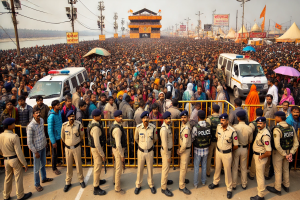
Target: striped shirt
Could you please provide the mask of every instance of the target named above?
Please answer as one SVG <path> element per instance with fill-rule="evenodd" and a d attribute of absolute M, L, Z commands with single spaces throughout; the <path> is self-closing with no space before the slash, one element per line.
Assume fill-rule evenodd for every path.
<path fill-rule="evenodd" d="M 194 147 L 194 154 L 202 157 L 208 155 L 208 151 L 209 149 L 208 147 L 204 148 L 198 148 Z M 193 127 L 192 134 L 192 142 L 194 141 L 197 136 L 197 128 L 195 127 Z M 202 127 L 206 127 L 206 121 L 199 121 L 198 124 Z"/>
<path fill-rule="evenodd" d="M 47 143 L 45 134 L 44 129 L 44 121 L 41 117 L 40 119 L 40 123 L 38 124 L 34 118 L 33 118 L 31 122 L 29 124 L 26 129 L 27 133 L 27 143 L 30 150 L 34 153 L 35 153 L 45 148 Z"/>

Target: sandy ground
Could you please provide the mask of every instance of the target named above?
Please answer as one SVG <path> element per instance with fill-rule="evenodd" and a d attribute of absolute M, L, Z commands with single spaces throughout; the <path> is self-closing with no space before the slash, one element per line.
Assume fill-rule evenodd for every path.
<path fill-rule="evenodd" d="M 37 38 L 19 38 L 19 40 L 20 42 L 27 41 L 44 40 L 53 40 L 58 39 L 65 38 L 67 37 L 41 37 Z M 0 43 L 6 42 L 10 42 L 11 41 L 10 38 L 6 38 L 4 39 L 0 39 Z M 11 39 L 15 42 L 16 41 L 15 38 L 13 38 Z"/>
<path fill-rule="evenodd" d="M 33 169 L 31 168 L 24 175 L 24 186 L 25 192 L 32 192 L 33 196 L 29 199 L 36 200 L 52 200 L 57 199 L 62 200 L 73 199 L 77 200 L 82 199 L 90 199 L 88 200 L 103 198 L 112 200 L 117 199 L 131 199 L 153 200 L 153 198 L 162 199 L 168 199 L 165 195 L 161 193 L 161 185 L 160 181 L 161 177 L 161 168 L 154 168 L 154 184 L 157 190 L 156 195 L 152 194 L 147 183 L 146 167 L 144 171 L 144 177 L 142 185 L 142 190 L 138 196 L 134 194 L 136 175 L 136 168 L 127 168 L 121 178 L 121 187 L 126 191 L 126 195 L 121 195 L 114 192 L 114 187 L 112 181 L 112 168 L 108 168 L 107 174 L 104 174 L 104 168 L 100 179 L 106 179 L 107 183 L 101 186 L 102 189 L 106 190 L 107 194 L 103 197 L 93 195 L 93 172 L 92 168 L 84 168 L 83 170 L 87 186 L 85 189 L 81 189 L 77 177 L 76 169 L 74 168 L 74 174 L 71 189 L 66 193 L 63 192 L 63 188 L 65 184 L 66 168 L 58 168 L 61 170 L 62 174 L 58 176 L 54 175 L 51 168 L 47 168 L 47 176 L 55 179 L 50 183 L 42 184 L 44 190 L 38 193 L 34 187 Z M 213 190 L 208 189 L 208 185 L 213 181 L 213 172 L 211 173 L 211 177 L 207 179 L 206 186 L 199 186 L 196 190 L 193 186 L 193 168 L 188 169 L 187 178 L 191 181 L 186 187 L 191 190 L 192 194 L 190 195 L 186 195 L 178 190 L 179 173 L 179 169 L 174 170 L 170 168 L 169 179 L 173 180 L 174 184 L 168 187 L 174 194 L 173 199 L 178 199 L 182 200 L 187 199 L 191 200 L 206 199 L 220 200 L 227 199 L 226 194 L 226 189 L 224 175 L 221 175 L 220 187 Z M 266 191 L 265 199 L 279 200 L 283 199 L 290 200 L 298 200 L 300 195 L 300 186 L 299 182 L 300 176 L 300 171 L 296 171 L 292 170 L 290 176 L 290 192 L 286 193 L 283 189 L 281 197 Z M 257 188 L 256 179 L 252 180 L 248 180 L 247 190 L 242 190 L 239 177 L 237 188 L 233 193 L 233 200 L 240 200 L 249 199 L 257 194 Z M 3 191 L 4 173 L 0 173 L 0 190 Z M 17 199 L 15 192 L 15 184 L 13 181 L 13 188 L 11 196 L 13 200 Z M 274 177 L 270 180 L 266 181 L 267 186 L 268 185 L 274 186 Z M 89 172 L 91 177 L 85 177 Z M 2 200 L 2 193 L 0 198 Z"/>

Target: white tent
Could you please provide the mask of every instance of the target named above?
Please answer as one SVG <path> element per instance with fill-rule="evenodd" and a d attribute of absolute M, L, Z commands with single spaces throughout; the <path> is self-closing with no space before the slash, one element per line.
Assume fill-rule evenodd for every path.
<path fill-rule="evenodd" d="M 283 35 L 276 39 L 276 42 L 293 42 L 297 39 L 300 39 L 300 30 L 296 24 L 295 21 L 292 25 Z"/>
<path fill-rule="evenodd" d="M 231 28 L 228 33 L 225 37 L 225 38 L 232 39 L 236 37 L 235 34 L 237 33 L 234 31 L 235 30 Z"/>
<path fill-rule="evenodd" d="M 243 30 L 242 32 L 242 28 L 237 32 L 239 33 L 243 33 L 241 32 L 245 33 L 249 33 L 248 32 L 245 27 L 246 26 L 243 26 Z"/>
<path fill-rule="evenodd" d="M 251 27 L 251 32 L 262 32 L 261 28 L 257 25 L 257 24 L 256 22 L 252 28 Z"/>

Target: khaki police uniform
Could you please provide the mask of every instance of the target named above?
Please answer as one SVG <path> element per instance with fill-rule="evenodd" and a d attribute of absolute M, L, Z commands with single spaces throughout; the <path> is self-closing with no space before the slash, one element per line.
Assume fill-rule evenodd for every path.
<path fill-rule="evenodd" d="M 23 179 L 23 166 L 26 167 L 27 165 L 25 158 L 20 145 L 20 139 L 18 135 L 14 133 L 10 130 L 6 130 L 0 134 L 0 154 L 4 156 L 5 174 L 3 197 L 4 199 L 8 199 L 10 196 L 12 189 L 12 180 L 14 174 L 15 178 L 16 190 L 17 199 L 19 199 L 23 198 L 24 194 Z"/>
<path fill-rule="evenodd" d="M 228 125 L 225 130 L 223 128 L 220 123 L 217 127 L 216 135 L 217 139 L 217 147 L 215 159 L 216 159 L 216 166 L 213 183 L 214 185 L 218 185 L 220 180 L 220 175 L 222 166 L 222 162 L 223 163 L 225 175 L 225 182 L 227 187 L 227 191 L 232 191 L 232 176 L 231 172 L 232 156 L 232 142 L 234 146 L 238 146 L 238 140 L 236 131 L 230 126 Z"/>
<path fill-rule="evenodd" d="M 180 189 L 184 189 L 185 187 L 185 179 L 189 162 L 190 158 L 191 146 L 191 128 L 189 122 L 188 122 L 185 124 L 181 123 L 180 136 L 180 147 L 179 151 L 180 157 L 180 170 L 179 183 L 179 187 Z"/>
<path fill-rule="evenodd" d="M 116 148 L 112 148 L 113 153 L 115 161 L 114 166 L 113 176 L 113 180 L 115 184 L 115 191 L 119 192 L 121 190 L 120 183 L 120 179 L 122 172 L 122 157 L 124 157 L 124 152 L 125 148 L 122 148 L 121 142 L 122 132 L 119 128 L 114 128 L 112 135 L 115 140 L 116 144 Z M 114 121 L 114 124 L 119 124 L 117 125 L 122 126 L 122 124 L 117 122 L 118 121 Z"/>
<path fill-rule="evenodd" d="M 286 155 L 290 154 L 295 154 L 298 148 L 299 144 L 296 132 L 292 126 L 293 134 L 293 145 L 291 149 L 289 150 L 283 150 L 281 146 L 280 141 L 284 136 L 282 132 L 279 128 L 275 128 L 273 131 L 273 136 L 274 140 L 275 148 L 272 153 L 273 164 L 275 173 L 275 189 L 279 191 L 281 191 L 281 183 L 286 187 L 290 187 L 289 176 L 289 163 L 286 158 Z M 281 121 L 283 122 L 279 122 L 279 125 L 285 128 L 289 126 L 285 121 Z M 285 133 L 288 134 L 290 133 Z"/>
<path fill-rule="evenodd" d="M 84 130 L 82 125 L 79 121 L 75 120 L 74 119 L 74 123 L 72 125 L 67 122 L 63 123 L 61 131 L 61 137 L 63 141 L 65 144 L 65 151 L 67 168 L 66 179 L 66 185 L 70 185 L 71 183 L 72 178 L 73 174 L 73 158 L 74 158 L 76 166 L 77 172 L 77 176 L 79 180 L 80 183 L 84 181 L 83 171 L 82 170 L 81 151 L 81 147 L 80 143 L 83 138 L 84 134 Z"/>
<path fill-rule="evenodd" d="M 90 131 L 91 138 L 92 137 L 93 137 L 95 148 L 91 148 L 92 156 L 93 154 L 94 168 L 94 176 L 93 185 L 94 187 L 98 187 L 100 182 L 100 178 L 102 167 L 102 158 L 106 156 L 105 155 L 103 149 L 104 147 L 101 146 L 100 141 L 99 139 L 102 134 L 106 134 L 104 133 L 102 133 L 100 128 L 98 126 L 94 126 Z M 91 123 L 92 124 L 98 124 L 100 125 L 98 121 L 96 121 L 93 119 Z"/>
<path fill-rule="evenodd" d="M 161 147 L 162 165 L 161 184 L 161 189 L 166 191 L 167 187 L 168 173 L 169 173 L 170 163 L 168 163 L 168 159 L 172 158 L 171 157 L 171 153 L 173 145 L 173 140 L 172 136 L 171 127 L 169 126 L 164 122 L 162 126 L 161 127 L 160 133 L 161 141 L 162 149 Z"/>
<path fill-rule="evenodd" d="M 272 151 L 271 144 L 270 140 L 271 138 L 269 131 L 265 128 L 261 129 L 263 130 L 258 130 L 258 133 L 253 144 L 253 148 L 254 154 L 253 156 L 255 161 L 256 171 L 256 175 L 257 183 L 258 187 L 257 188 L 259 197 L 264 197 L 265 187 L 265 178 L 264 176 L 265 166 L 268 160 L 268 158 L 259 159 L 259 156 L 263 154 L 267 151 Z"/>
<path fill-rule="evenodd" d="M 216 155 L 215 150 L 216 152 L 217 142 L 214 142 L 212 141 L 209 147 L 208 157 L 207 160 L 207 164 L 206 173 L 209 177 L 210 175 L 211 165 L 211 161 L 213 153 L 215 154 L 213 155 Z M 206 121 L 211 127 L 211 123 L 212 123 L 210 119 L 211 116 L 210 116 L 208 117 L 207 117 Z M 213 113 L 212 116 L 214 117 L 218 117 L 221 116 L 217 113 Z M 210 133 L 215 135 L 217 134 L 215 133 Z"/>
<path fill-rule="evenodd" d="M 248 149 L 248 145 L 252 142 L 253 138 L 253 132 L 251 128 L 242 121 L 239 122 L 239 123 L 233 126 L 233 128 L 237 131 L 237 135 L 239 144 L 238 146 L 239 148 L 234 151 L 233 154 L 232 175 L 233 182 L 232 183 L 232 188 L 236 188 L 237 183 L 238 171 L 239 162 L 240 160 L 241 174 L 241 180 L 242 186 L 244 189 L 247 185 L 247 163 Z"/>
<path fill-rule="evenodd" d="M 157 140 L 158 138 L 156 132 L 156 126 L 150 123 L 149 122 L 147 127 L 146 129 L 143 123 L 137 125 L 137 127 L 135 131 L 135 135 L 134 138 L 138 145 L 138 168 L 137 173 L 136 188 L 140 188 L 143 180 L 143 174 L 145 162 L 146 160 L 147 168 L 147 178 L 148 184 L 150 188 L 154 187 L 153 178 L 153 168 L 154 144 Z"/>

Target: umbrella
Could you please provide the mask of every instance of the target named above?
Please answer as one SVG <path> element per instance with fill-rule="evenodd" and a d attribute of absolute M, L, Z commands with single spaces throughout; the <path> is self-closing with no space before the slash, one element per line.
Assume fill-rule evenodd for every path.
<path fill-rule="evenodd" d="M 289 76 L 293 76 L 298 77 L 300 76 L 300 72 L 296 69 L 292 67 L 286 66 L 281 66 L 277 68 L 274 71 L 275 73 Z"/>
<path fill-rule="evenodd" d="M 106 50 L 102 48 L 95 48 L 91 50 L 89 52 L 83 56 L 84 57 L 85 57 L 95 54 L 103 56 L 110 56 L 111 54 Z"/>
<path fill-rule="evenodd" d="M 256 51 L 252 46 L 248 46 L 244 48 L 243 51 L 247 52 L 250 51 L 256 52 Z"/>

